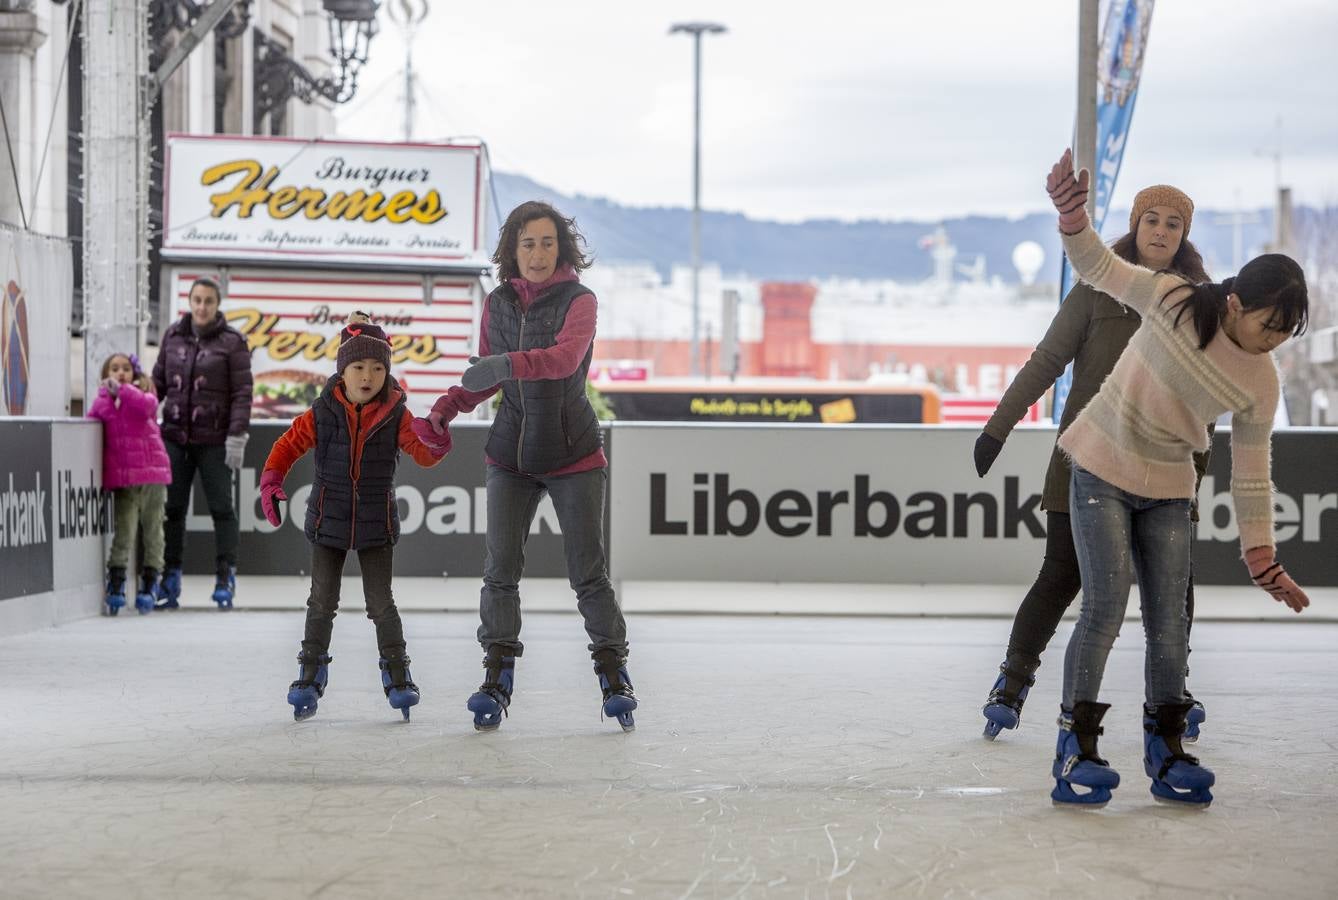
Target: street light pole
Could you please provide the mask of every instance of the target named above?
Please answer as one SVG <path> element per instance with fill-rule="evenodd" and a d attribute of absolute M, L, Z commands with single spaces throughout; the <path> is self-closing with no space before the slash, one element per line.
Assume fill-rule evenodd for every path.
<path fill-rule="evenodd" d="M 429 10 L 428 0 L 402 0 L 387 6 L 389 16 L 400 28 L 405 44 L 403 133 L 405 142 L 413 141 L 416 116 L 416 74 L 413 67 L 412 50 L 413 40 L 417 29 L 427 17 Z"/>
<path fill-rule="evenodd" d="M 1074 171 L 1088 170 L 1091 174 L 1093 190 L 1089 193 L 1087 204 L 1089 215 L 1094 214 L 1096 206 L 1097 108 L 1099 40 L 1099 0 L 1079 0 L 1079 41 L 1077 87 L 1077 106 L 1074 143 Z"/>
<path fill-rule="evenodd" d="M 726 32 L 726 28 L 719 24 L 703 22 L 677 23 L 671 27 L 669 34 L 687 33 L 692 35 L 694 43 L 694 107 L 693 158 L 693 196 L 691 250 L 692 280 L 691 333 L 691 375 L 701 376 L 699 273 L 700 269 L 700 140 L 701 114 L 701 39 L 703 34 L 717 34 Z"/>

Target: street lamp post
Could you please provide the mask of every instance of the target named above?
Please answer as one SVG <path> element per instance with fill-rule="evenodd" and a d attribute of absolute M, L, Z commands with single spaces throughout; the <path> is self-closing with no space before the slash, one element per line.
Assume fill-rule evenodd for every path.
<path fill-rule="evenodd" d="M 691 374 L 698 377 L 701 373 L 699 271 L 700 267 L 700 177 L 701 39 L 703 34 L 719 34 L 727 31 L 723 25 L 705 22 L 689 22 L 672 25 L 669 34 L 683 33 L 692 34 L 694 45 L 694 129 L 692 234 L 691 247 L 692 281 L 691 353 Z"/>

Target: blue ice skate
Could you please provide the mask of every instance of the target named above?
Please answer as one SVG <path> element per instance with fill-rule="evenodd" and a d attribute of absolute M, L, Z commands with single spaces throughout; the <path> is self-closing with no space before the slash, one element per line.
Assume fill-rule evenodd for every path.
<path fill-rule="evenodd" d="M 311 717 L 317 711 L 318 700 L 322 697 L 328 681 L 328 664 L 333 660 L 328 654 L 316 655 L 302 651 L 297 658 L 300 664 L 298 679 L 291 683 L 287 698 L 287 702 L 294 707 L 294 720 L 301 721 Z"/>
<path fill-rule="evenodd" d="M 1152 779 L 1150 790 L 1156 801 L 1176 805 L 1206 807 L 1214 800 L 1210 789 L 1215 783 L 1215 773 L 1200 765 L 1196 757 L 1183 753 L 1182 735 L 1186 726 L 1186 715 L 1192 704 L 1186 703 L 1165 704 L 1154 710 L 1145 705 L 1144 714 L 1145 773 Z"/>
<path fill-rule="evenodd" d="M 166 568 L 157 587 L 155 610 L 167 610 L 179 608 L 179 598 L 181 590 L 181 568 Z"/>
<path fill-rule="evenodd" d="M 106 582 L 103 609 L 104 614 L 108 616 L 116 616 L 126 604 L 125 583 L 125 570 L 121 568 L 109 568 Z"/>
<path fill-rule="evenodd" d="M 410 708 L 420 702 L 420 691 L 412 681 L 409 667 L 411 660 L 406 656 L 388 658 L 382 657 L 379 661 L 384 692 L 392 708 L 400 710 L 405 721 L 410 720 Z"/>
<path fill-rule="evenodd" d="M 1072 711 L 1061 709 L 1055 761 L 1052 768 L 1055 784 L 1051 794 L 1052 802 L 1057 806 L 1085 809 L 1099 809 L 1106 805 L 1120 782 L 1119 774 L 1097 753 L 1097 737 L 1103 733 L 1100 723 L 1110 705 L 1086 701 L 1076 702 Z M 1086 789 L 1080 792 L 1075 787 Z"/>
<path fill-rule="evenodd" d="M 1027 666 L 1014 659 L 1006 659 L 1000 667 L 1000 673 L 982 710 L 986 720 L 983 735 L 987 740 L 993 741 L 1003 729 L 1013 729 L 1018 726 L 1022 710 L 1031 686 L 1035 684 L 1034 665 Z"/>
<path fill-rule="evenodd" d="M 603 695 L 602 715 L 617 719 L 624 732 L 631 732 L 635 727 L 633 712 L 638 705 L 626 666 L 626 659 L 619 657 L 615 651 L 605 649 L 593 653 L 594 667 Z"/>
<path fill-rule="evenodd" d="M 232 565 L 220 565 L 216 578 L 216 584 L 212 595 L 212 599 L 221 611 L 232 609 L 236 586 L 236 567 Z"/>
<path fill-rule="evenodd" d="M 155 607 L 155 600 L 158 588 L 158 573 L 156 569 L 146 568 L 141 571 L 139 585 L 135 600 L 135 606 L 138 613 L 142 615 L 152 612 Z"/>
<path fill-rule="evenodd" d="M 477 731 L 489 731 L 497 729 L 506 716 L 513 690 L 515 657 L 500 645 L 492 645 L 487 648 L 483 663 L 485 670 L 485 679 L 478 690 L 467 700 L 467 709 L 474 714 L 474 726 Z"/>
<path fill-rule="evenodd" d="M 1186 716 L 1186 729 L 1182 738 L 1184 742 L 1192 743 L 1197 741 L 1200 735 L 1200 727 L 1206 720 L 1206 711 L 1202 703 L 1194 698 L 1187 690 L 1185 693 L 1186 699 L 1191 705 Z"/>

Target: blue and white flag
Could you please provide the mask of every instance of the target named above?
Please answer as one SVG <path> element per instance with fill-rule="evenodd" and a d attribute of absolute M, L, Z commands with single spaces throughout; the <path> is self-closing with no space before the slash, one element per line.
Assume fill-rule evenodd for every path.
<path fill-rule="evenodd" d="M 1120 169 L 1134 109 L 1153 8 L 1155 0 L 1113 0 L 1101 3 L 1106 9 L 1098 56 L 1096 162 L 1092 180 L 1096 195 L 1090 209 L 1094 230 L 1101 232 Z M 1071 383 L 1072 364 L 1056 382 L 1053 422 L 1060 421 Z M 1061 266 L 1060 303 L 1066 297 L 1075 280 L 1066 256 Z"/>

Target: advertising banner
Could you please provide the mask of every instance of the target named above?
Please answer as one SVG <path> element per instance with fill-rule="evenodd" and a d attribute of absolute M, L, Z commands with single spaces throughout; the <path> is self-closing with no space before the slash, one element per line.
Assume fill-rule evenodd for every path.
<path fill-rule="evenodd" d="M 619 463 L 613 466 L 612 567 L 617 578 L 659 580 L 1026 584 L 1034 579 L 1044 552 L 1045 513 L 1040 507 L 1044 476 L 1055 437 L 1053 429 L 1017 429 L 986 479 L 977 479 L 970 461 L 975 429 L 855 426 L 836 429 L 804 425 L 723 427 L 621 423 L 615 426 Z M 1338 585 L 1338 432 L 1297 430 L 1274 435 L 1278 554 L 1301 585 Z M 1229 433 L 1219 433 L 1200 497 L 1203 513 L 1193 550 L 1196 579 L 1203 584 L 1247 584 L 1229 494 Z"/>
<path fill-rule="evenodd" d="M 452 423 L 453 450 L 438 466 L 424 470 L 402 453 L 396 473 L 396 493 L 401 530 L 394 561 L 396 576 L 455 577 L 479 578 L 483 571 L 487 522 L 484 452 L 488 423 Z M 271 446 L 287 427 L 287 422 L 254 422 L 236 497 L 240 524 L 239 573 L 263 575 L 308 575 L 312 550 L 303 532 L 306 505 L 313 475 L 312 453 L 299 460 L 284 481 L 289 500 L 283 511 L 284 522 L 276 529 L 265 520 L 260 504 L 259 478 Z M 532 577 L 567 577 L 559 523 L 551 500 L 545 496 L 539 507 L 525 547 L 525 575 Z M 188 531 L 184 567 L 187 572 L 200 574 L 214 572 L 213 526 L 201 486 L 197 481 L 187 519 Z M 611 442 L 606 428 L 604 449 L 612 462 Z M 350 566 L 356 566 L 356 554 L 350 554 Z M 607 546 L 609 517 L 605 515 Z M 357 596 L 346 588 L 346 598 Z"/>
<path fill-rule="evenodd" d="M 57 590 L 103 581 L 105 569 L 105 548 L 109 546 L 114 532 L 114 493 L 102 487 L 102 426 L 98 423 L 66 421 L 51 423 L 50 455 L 52 471 L 52 521 L 54 558 L 60 562 L 54 568 L 53 587 Z"/>
<path fill-rule="evenodd" d="M 1338 429 L 1292 428 L 1273 432 L 1272 469 L 1275 488 L 1274 529 L 1278 558 L 1301 587 L 1338 586 Z M 1230 431 L 1217 430 L 1209 467 L 1199 491 L 1200 518 L 1193 552 L 1195 579 L 1206 584 L 1249 584 L 1240 556 L 1239 535 L 1230 494 Z"/>
<path fill-rule="evenodd" d="M 24 232 L 0 223 L 0 415 L 61 417 L 69 413 L 70 378 L 69 374 L 72 271 L 70 244 L 67 240 Z"/>
<path fill-rule="evenodd" d="M 1109 210 L 1111 199 L 1118 176 L 1135 106 L 1155 0 L 1116 0 L 1108 4 L 1100 41 L 1098 79 L 1096 169 L 1093 174 L 1095 222 L 1099 231 Z"/>
<path fill-rule="evenodd" d="M 970 461 L 975 429 L 894 426 L 748 425 L 733 426 L 618 423 L 603 432 L 611 466 L 605 534 L 614 578 L 630 580 L 931 584 L 1027 584 L 1034 578 L 1043 555 L 1045 519 L 1039 498 L 1055 432 L 1048 428 L 1018 428 L 986 479 L 977 479 Z M 100 487 L 100 429 L 93 423 L 6 419 L 0 424 L 0 600 L 97 582 L 112 516 L 112 495 Z M 403 531 L 394 556 L 397 576 L 478 578 L 482 572 L 487 522 L 484 456 L 487 423 L 453 424 L 454 450 L 441 464 L 425 470 L 402 456 L 395 491 Z M 1338 587 L 1338 429 L 1288 429 L 1274 434 L 1275 530 L 1279 558 L 1302 587 Z M 307 575 L 311 550 L 302 530 L 311 477 L 310 454 L 288 473 L 283 525 L 276 529 L 263 520 L 257 485 L 265 457 L 287 423 L 256 422 L 235 496 L 241 528 L 239 571 L 244 575 Z M 1247 586 L 1230 495 L 1230 433 L 1219 430 L 1200 494 L 1193 558 L 1197 582 Z M 540 504 L 526 547 L 527 576 L 566 577 L 560 527 L 550 500 Z M 214 571 L 213 524 L 198 484 L 187 519 L 186 570 L 197 575 Z"/>
<path fill-rule="evenodd" d="M 484 186 L 488 179 L 483 145 L 444 145 L 172 134 L 166 140 L 163 257 L 168 258 L 224 258 L 232 260 L 264 260 L 386 268 L 486 270 Z"/>
<path fill-rule="evenodd" d="M 290 419 L 309 408 L 335 370 L 340 331 L 353 310 L 362 310 L 384 329 L 391 344 L 391 373 L 407 393 L 410 410 L 424 416 L 438 397 L 458 381 L 477 345 L 476 331 L 482 294 L 476 278 L 388 273 L 338 273 L 308 270 L 229 269 L 225 276 L 208 266 L 182 266 L 172 271 L 172 307 L 174 318 L 188 313 L 191 284 L 203 274 L 225 281 L 224 315 L 228 322 L 248 338 L 254 382 L 253 418 Z"/>
<path fill-rule="evenodd" d="M 723 383 L 672 387 L 642 384 L 630 381 L 601 384 L 601 390 L 620 421 L 642 421 L 798 423 L 919 423 L 937 420 L 937 395 L 932 389 L 880 390 L 861 384 L 845 391 L 840 384 L 813 384 L 804 389 L 751 387 Z"/>
<path fill-rule="evenodd" d="M 12 418 L 0 420 L 0 446 L 5 449 L 0 455 L 0 600 L 51 591 L 53 587 L 52 456 L 52 427 L 49 421 L 27 421 Z"/>
<path fill-rule="evenodd" d="M 1089 208 L 1094 229 L 1101 233 L 1120 169 L 1134 109 L 1155 0 L 1113 0 L 1106 5 L 1106 17 L 1101 32 L 1098 56 L 1098 79 L 1096 153 L 1096 170 L 1091 176 L 1094 193 Z M 1059 423 L 1071 382 L 1071 364 L 1056 385 L 1053 421 Z M 1062 264 L 1060 291 L 1061 303 L 1076 280 L 1066 257 Z"/>

